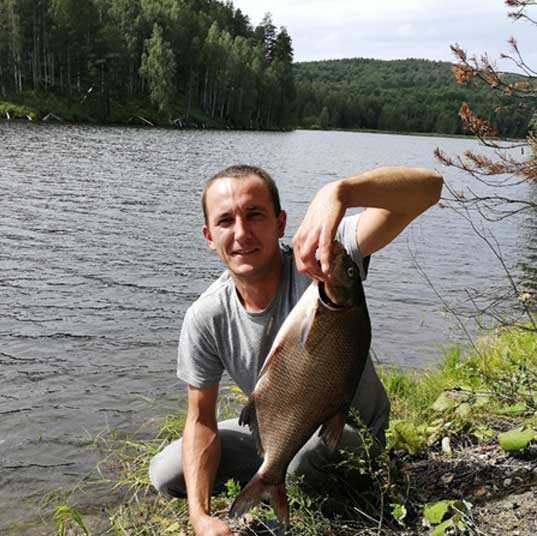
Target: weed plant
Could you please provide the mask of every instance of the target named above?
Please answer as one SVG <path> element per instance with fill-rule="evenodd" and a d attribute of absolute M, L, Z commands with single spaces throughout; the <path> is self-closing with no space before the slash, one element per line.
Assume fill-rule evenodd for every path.
<path fill-rule="evenodd" d="M 498 474 L 494 472 L 503 463 L 512 468 L 516 460 L 521 460 L 521 482 L 529 485 L 533 467 L 523 460 L 537 460 L 535 445 L 537 422 L 537 334 L 529 331 L 503 329 L 482 340 L 469 352 L 457 344 L 445 350 L 440 365 L 434 370 L 399 371 L 385 368 L 378 370 L 391 400 L 391 423 L 387 432 L 388 448 L 381 456 L 372 457 L 372 439 L 366 430 L 358 430 L 363 439 L 364 453 L 360 456 L 345 453 L 331 483 L 322 492 L 305 489 L 300 482 L 291 484 L 288 489 L 291 517 L 290 527 L 284 534 L 305 536 L 396 535 L 481 534 L 470 502 L 493 495 Z M 121 504 L 109 506 L 97 532 L 84 522 L 83 515 L 70 504 L 56 505 L 56 536 L 101 535 L 157 536 L 190 534 L 186 501 L 177 499 L 169 500 L 153 491 L 148 480 L 147 471 L 150 459 L 169 442 L 180 436 L 184 422 L 184 413 L 163 417 L 158 433 L 152 440 L 140 441 L 134 437 L 100 437 L 99 444 L 110 453 L 100 466 L 102 478 L 123 491 Z M 236 534 L 283 534 L 270 507 L 261 506 L 232 527 Z M 241 488 L 231 480 L 225 493 L 212 499 L 212 513 L 225 519 L 233 500 Z M 228 387 L 219 409 L 221 419 L 237 414 L 244 399 L 236 387 Z M 350 474 L 361 477 L 363 485 L 348 485 Z M 494 471 L 481 460 L 493 456 Z M 502 436 L 514 434 L 515 442 L 502 442 Z M 468 474 L 478 475 L 481 481 L 469 480 Z"/>

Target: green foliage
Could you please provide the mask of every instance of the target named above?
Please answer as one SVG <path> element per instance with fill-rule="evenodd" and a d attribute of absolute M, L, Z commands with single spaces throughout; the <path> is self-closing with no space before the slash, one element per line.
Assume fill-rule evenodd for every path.
<path fill-rule="evenodd" d="M 3 118 L 11 117 L 13 119 L 23 119 L 29 116 L 32 120 L 36 120 L 36 114 L 34 110 L 29 106 L 25 105 L 20 105 L 13 102 L 0 101 L 0 117 Z"/>
<path fill-rule="evenodd" d="M 533 437 L 534 416 L 537 407 L 537 337 L 530 330 L 497 330 L 495 336 L 480 341 L 474 350 L 464 356 L 460 348 L 455 347 L 445 353 L 443 361 L 438 370 L 399 372 L 381 370 L 381 377 L 388 391 L 392 406 L 392 422 L 387 435 L 390 444 L 398 449 L 404 449 L 414 456 L 427 446 L 438 444 L 446 453 L 450 453 L 452 440 L 462 437 L 470 437 L 477 441 L 491 441 L 505 429 L 506 420 L 523 427 L 512 435 L 499 435 L 498 439 L 514 451 L 526 446 Z"/>
<path fill-rule="evenodd" d="M 392 517 L 396 520 L 399 525 L 404 526 L 404 520 L 407 515 L 407 510 L 404 505 L 397 503 L 392 503 L 391 505 L 390 503 Z"/>
<path fill-rule="evenodd" d="M 388 61 L 361 58 L 307 62 L 296 64 L 294 68 L 297 93 L 295 108 L 297 125 L 310 128 L 312 116 L 318 118 L 326 106 L 331 114 L 331 127 L 345 129 L 366 129 L 402 132 L 464 134 L 462 123 L 457 116 L 462 101 L 467 101 L 475 112 L 489 115 L 490 108 L 498 111 L 494 114 L 501 117 L 500 128 L 502 134 L 511 137 L 526 137 L 528 118 L 523 110 L 515 110 L 499 115 L 503 105 L 508 102 L 508 98 L 499 94 L 493 94 L 484 87 L 475 83 L 464 86 L 457 84 L 451 71 L 452 63 L 415 59 Z M 325 128 L 319 119 L 320 127 Z"/>
<path fill-rule="evenodd" d="M 425 446 L 426 440 L 423 427 L 416 427 L 412 423 L 404 421 L 394 422 L 391 428 L 391 437 L 395 448 L 400 449 L 406 449 L 410 455 L 417 455 L 421 449 Z"/>
<path fill-rule="evenodd" d="M 151 38 L 145 41 L 145 49 L 142 55 L 140 73 L 147 82 L 150 89 L 150 98 L 153 103 L 158 106 L 159 110 L 169 113 L 174 95 L 174 87 L 175 59 L 173 52 L 170 47 L 169 43 L 163 40 L 163 32 L 161 27 L 156 22 L 153 27 Z"/>
<path fill-rule="evenodd" d="M 86 527 L 80 513 L 75 509 L 66 505 L 59 505 L 55 507 L 56 532 L 56 536 L 64 536 L 71 522 L 80 528 L 85 536 L 90 536 L 90 533 Z"/>
<path fill-rule="evenodd" d="M 536 438 L 536 434 L 532 428 L 517 428 L 498 435 L 498 442 L 503 449 L 509 452 L 518 452 L 527 446 L 532 440 Z"/>
<path fill-rule="evenodd" d="M 453 533 L 452 529 L 454 528 L 464 532 L 467 527 L 461 519 L 461 515 L 470 508 L 470 504 L 463 501 L 449 500 L 428 504 L 424 506 L 423 514 L 424 518 L 430 525 L 434 527 L 431 536 L 444 536 Z"/>
<path fill-rule="evenodd" d="M 242 128 L 288 128 L 295 94 L 292 66 L 292 42 L 286 28 L 276 29 L 269 16 L 254 30 L 245 16 L 229 2 L 188 0 L 41 0 L 37 2 L 20 2 L 1 0 L 0 5 L 0 94 L 14 101 L 31 92 L 54 95 L 77 109 L 61 117 L 67 120 L 121 122 L 146 120 L 168 124 L 170 119 L 182 126 L 232 126 Z M 61 116 L 59 109 L 52 107 L 36 111 Z M 135 102 L 138 108 L 129 116 L 125 113 Z"/>
<path fill-rule="evenodd" d="M 408 468 L 420 466 L 425 473 L 434 472 L 431 479 L 437 479 L 439 466 L 450 475 L 465 458 L 467 452 L 460 450 L 461 443 L 489 443 L 479 454 L 502 451 L 495 441 L 503 442 L 505 429 L 518 428 L 525 441 L 535 437 L 536 416 L 533 398 L 527 395 L 526 389 L 537 389 L 532 374 L 537 368 L 536 338 L 534 333 L 515 330 L 498 330 L 494 336 L 479 342 L 474 350 L 465 353 L 457 345 L 445 351 L 442 362 L 436 370 L 402 372 L 379 370 L 392 402 L 392 422 L 388 435 L 391 445 L 421 457 L 414 462 L 409 455 L 399 452 L 394 456 L 388 451 L 376 454 L 371 434 L 364 428 L 357 429 L 365 451 L 361 453 L 345 453 L 333 476 L 320 493 L 312 493 L 297 481 L 288 487 L 292 534 L 353 536 L 357 534 L 396 534 L 400 532 L 441 536 L 471 532 L 475 524 L 470 503 L 454 499 L 461 490 L 440 487 L 445 495 L 429 495 L 422 479 L 415 490 Z M 186 500 L 169 500 L 151 493 L 147 475 L 150 459 L 167 444 L 181 435 L 185 416 L 184 412 L 166 416 L 159 424 L 158 432 L 149 440 L 136 439 L 140 432 L 147 438 L 148 432 L 143 430 L 131 436 L 112 436 L 99 438 L 99 446 L 111 453 L 99 468 L 114 467 L 115 473 L 111 483 L 128 490 L 127 499 L 106 513 L 109 528 L 98 533 L 109 535 L 129 534 L 159 536 L 189 533 L 188 512 Z M 74 529 L 87 536 L 92 528 L 74 508 L 62 505 L 57 511 L 57 536 Z M 222 386 L 224 402 L 219 407 L 220 418 L 237 415 L 244 402 L 244 396 L 236 386 Z M 227 516 L 231 503 L 240 491 L 240 486 L 231 479 L 226 485 L 225 493 L 212 499 L 212 513 L 231 523 Z M 269 533 L 275 525 L 274 514 L 270 508 L 261 505 L 251 513 L 258 526 Z M 358 474 L 365 482 L 363 490 L 347 484 L 347 476 Z M 463 463 L 458 479 L 467 482 L 468 465 Z M 233 532 L 240 533 L 239 525 L 232 525 Z M 514 460 L 504 454 L 510 465 Z M 472 470 L 479 468 L 470 461 Z"/>
<path fill-rule="evenodd" d="M 326 129 L 329 127 L 330 117 L 329 112 L 327 107 L 325 105 L 322 110 L 319 117 L 319 124 L 322 129 Z"/>
<path fill-rule="evenodd" d="M 236 498 L 240 493 L 241 491 L 241 487 L 239 482 L 233 479 L 229 479 L 225 484 L 227 496 L 232 499 Z"/>

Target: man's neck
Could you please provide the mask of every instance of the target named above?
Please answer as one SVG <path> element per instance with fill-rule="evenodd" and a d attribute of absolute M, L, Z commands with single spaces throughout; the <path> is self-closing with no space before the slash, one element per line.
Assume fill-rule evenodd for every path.
<path fill-rule="evenodd" d="M 280 284 L 283 272 L 283 256 L 279 250 L 277 265 L 267 273 L 258 275 L 255 279 L 241 278 L 234 275 L 231 276 L 234 282 L 239 298 L 245 309 L 249 312 L 260 312 L 268 307 L 275 295 Z"/>

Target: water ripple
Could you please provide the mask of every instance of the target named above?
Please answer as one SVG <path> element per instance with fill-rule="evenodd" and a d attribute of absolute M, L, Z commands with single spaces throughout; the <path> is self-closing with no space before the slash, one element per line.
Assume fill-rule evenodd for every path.
<path fill-rule="evenodd" d="M 33 125 L 4 123 L 0 123 L 0 314 L 1 446 L 7 453 L 17 453 L 18 459 L 3 460 L 0 500 L 12 505 L 18 493 L 44 493 L 75 480 L 92 469 L 97 458 L 83 450 L 87 445 L 77 435 L 89 436 L 110 427 L 134 430 L 141 421 L 160 412 L 148 399 L 175 409 L 184 394 L 175 377 L 176 346 L 186 308 L 222 271 L 218 259 L 207 247 L 200 232 L 203 221 L 198 199 L 205 179 L 221 168 L 239 161 L 260 165 L 272 173 L 279 183 L 283 207 L 288 211 L 288 225 L 284 240 L 289 242 L 316 190 L 327 181 L 379 165 L 396 164 L 438 167 L 432 152 L 438 145 L 451 154 L 461 153 L 475 142 L 468 140 L 322 132 L 266 133 L 173 131 L 67 125 Z M 437 296 L 415 270 L 416 259 L 443 295 L 455 301 L 465 297 L 466 289 L 483 288 L 484 278 L 490 291 L 501 287 L 503 272 L 489 250 L 451 211 L 435 208 L 413 223 L 402 238 L 374 256 L 366 289 L 373 323 L 374 347 L 380 359 L 404 366 L 419 366 L 437 360 L 439 346 L 453 336 Z M 499 230 L 499 239 L 507 245 L 504 253 L 530 288 L 537 289 L 535 214 L 507 222 Z M 464 178 L 445 169 L 450 184 L 457 189 Z M 527 185 L 520 185 L 521 195 L 537 196 Z M 53 469 L 69 466 L 68 474 Z"/>

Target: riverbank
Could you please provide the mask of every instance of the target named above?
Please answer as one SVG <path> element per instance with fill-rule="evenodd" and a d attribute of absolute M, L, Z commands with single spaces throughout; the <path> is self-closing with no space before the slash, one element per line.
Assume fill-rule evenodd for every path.
<path fill-rule="evenodd" d="M 497 331 L 467 352 L 457 345 L 446 351 L 438 368 L 430 371 L 404 371 L 382 370 L 381 375 L 392 402 L 392 419 L 388 433 L 388 451 L 376 464 L 366 456 L 361 460 L 349 458 L 343 465 L 337 486 L 315 497 L 296 486 L 289 487 L 292 535 L 435 535 L 457 534 L 533 536 L 537 530 L 537 334 L 534 329 Z M 100 466 L 101 484 L 107 482 L 114 490 L 98 509 L 83 510 L 80 494 L 71 496 L 65 504 L 55 504 L 56 535 L 106 535 L 129 534 L 146 535 L 190 534 L 186 504 L 179 500 L 169 501 L 153 492 L 147 478 L 148 461 L 163 445 L 179 436 L 183 425 L 183 415 L 169 415 L 163 419 L 156 437 L 142 441 L 135 436 L 99 438 L 99 446 L 109 454 Z M 269 509 L 259 508 L 248 517 L 248 524 L 234 524 L 237 534 L 275 534 L 273 515 Z M 229 388 L 220 409 L 221 418 L 234 414 L 244 401 L 237 389 Z M 213 500 L 213 511 L 224 519 L 238 487 L 230 481 L 227 493 Z M 364 489 L 359 492 L 345 488 L 344 472 L 359 470 L 364 476 Z"/>
<path fill-rule="evenodd" d="M 156 126 L 170 126 L 178 128 L 230 128 L 226 123 L 213 119 L 199 110 L 193 108 L 187 113 L 187 106 L 183 99 L 177 99 L 176 103 L 169 115 L 161 113 L 142 99 L 133 99 L 123 102 L 103 99 L 99 96 L 89 93 L 78 99 L 71 99 L 48 93 L 27 92 L 4 100 L 0 100 L 0 118 L 6 120 L 42 121 L 47 122 L 84 123 L 103 125 L 133 125 Z"/>
<path fill-rule="evenodd" d="M 47 122 L 85 123 L 103 125 L 133 125 L 153 127 L 228 129 L 236 129 L 234 125 L 213 119 L 201 111 L 194 108 L 186 114 L 186 103 L 179 99 L 169 117 L 160 113 L 144 101 L 133 99 L 124 103 L 117 102 L 107 103 L 100 98 L 89 95 L 85 98 L 74 100 L 49 94 L 41 94 L 30 92 L 16 97 L 0 101 L 0 120 L 14 120 Z M 317 126 L 307 127 L 300 125 L 291 125 L 288 130 L 296 129 L 316 131 L 331 130 L 339 132 L 349 132 L 415 136 L 446 138 L 468 138 L 472 136 L 461 134 L 450 134 L 431 132 L 419 132 L 388 130 L 360 129 L 323 129 Z"/>

